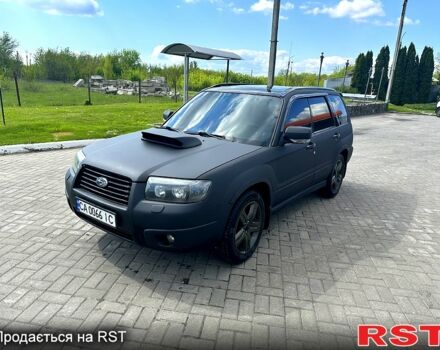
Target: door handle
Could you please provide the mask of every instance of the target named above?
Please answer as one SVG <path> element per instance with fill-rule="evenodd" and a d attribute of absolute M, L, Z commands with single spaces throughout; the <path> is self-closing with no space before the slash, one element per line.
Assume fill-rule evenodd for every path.
<path fill-rule="evenodd" d="M 340 136 L 341 136 L 340 133 L 336 133 L 333 135 L 333 139 L 335 140 L 339 140 Z"/>
<path fill-rule="evenodd" d="M 309 150 L 314 150 L 316 146 L 317 145 L 313 142 L 310 142 L 306 144 L 306 149 Z"/>

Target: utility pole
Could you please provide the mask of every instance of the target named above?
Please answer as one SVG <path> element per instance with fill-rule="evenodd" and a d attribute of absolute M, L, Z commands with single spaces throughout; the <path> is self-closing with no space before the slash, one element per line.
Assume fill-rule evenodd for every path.
<path fill-rule="evenodd" d="M 343 81 L 342 88 L 343 92 L 345 88 L 345 84 L 347 73 L 348 68 L 349 64 L 349 60 L 347 60 L 345 64 L 345 71 Z"/>
<path fill-rule="evenodd" d="M 320 58 L 320 65 L 318 77 L 318 82 L 317 86 L 319 87 L 320 83 L 321 75 L 322 66 L 324 58 L 324 54 L 322 51 Z"/>
<path fill-rule="evenodd" d="M 395 49 L 393 61 L 391 68 L 389 83 L 387 90 L 386 99 L 385 103 L 389 103 L 390 101 L 391 92 L 393 84 L 395 72 L 395 69 L 400 49 L 401 43 L 401 38 L 404 22 L 406 10 L 408 0 L 403 0 L 402 12 L 401 13 L 400 22 L 398 31 L 397 36 Z"/>
<path fill-rule="evenodd" d="M 279 20 L 280 6 L 280 0 L 274 0 L 273 5 L 272 31 L 271 38 L 271 42 L 269 60 L 268 81 L 267 86 L 267 90 L 270 92 L 274 84 L 275 68 L 276 61 L 278 29 Z"/>
<path fill-rule="evenodd" d="M 368 91 L 368 88 L 369 84 L 372 71 L 372 67 L 369 69 L 367 82 L 366 84 L 364 97 L 364 101 L 366 100 L 366 96 Z"/>
<path fill-rule="evenodd" d="M 285 79 L 285 84 L 287 87 L 288 83 L 288 82 L 290 71 L 291 60 L 289 56 L 289 58 L 287 68 Z"/>
<path fill-rule="evenodd" d="M 380 80 L 379 83 L 378 90 L 376 96 L 376 101 L 378 100 L 379 96 L 382 83 L 383 75 L 384 75 L 384 71 L 385 67 L 382 67 Z"/>

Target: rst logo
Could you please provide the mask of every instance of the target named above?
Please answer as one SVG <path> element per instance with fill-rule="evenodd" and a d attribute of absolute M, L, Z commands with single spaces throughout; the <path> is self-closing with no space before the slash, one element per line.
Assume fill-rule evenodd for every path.
<path fill-rule="evenodd" d="M 358 325 L 357 340 L 357 345 L 360 347 L 376 346 L 383 347 L 390 345 L 398 347 L 408 347 L 416 345 L 419 340 L 419 334 L 423 332 L 427 334 L 428 342 L 428 346 L 432 347 L 436 347 L 440 346 L 440 324 L 431 324 L 419 325 L 418 327 L 408 324 L 402 324 L 393 326 L 388 330 L 385 326 L 376 324 L 367 324 L 363 325 Z"/>

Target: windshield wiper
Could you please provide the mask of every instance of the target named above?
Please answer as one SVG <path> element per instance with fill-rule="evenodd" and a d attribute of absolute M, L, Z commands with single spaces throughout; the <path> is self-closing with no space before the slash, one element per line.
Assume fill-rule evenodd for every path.
<path fill-rule="evenodd" d="M 198 135 L 204 137 L 213 137 L 221 139 L 225 139 L 227 138 L 223 135 L 220 135 L 211 133 L 204 131 L 195 131 L 197 132 L 191 131 L 185 131 L 185 133 L 193 135 Z"/>
<path fill-rule="evenodd" d="M 178 132 L 180 130 L 171 127 L 169 126 L 161 126 L 158 128 L 162 129 L 166 129 L 166 130 Z"/>

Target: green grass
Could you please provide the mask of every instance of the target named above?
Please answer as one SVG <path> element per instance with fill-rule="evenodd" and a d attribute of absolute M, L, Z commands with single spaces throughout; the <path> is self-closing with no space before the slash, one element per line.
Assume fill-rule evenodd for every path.
<path fill-rule="evenodd" d="M 138 96 L 110 95 L 92 92 L 92 106 L 85 106 L 84 103 L 87 99 L 87 88 L 75 88 L 70 84 L 50 82 L 33 82 L 19 81 L 22 108 L 18 106 L 15 89 L 14 81 L 2 81 L 2 88 L 6 119 L 6 127 L 2 126 L 0 121 L 0 145 L 46 142 L 110 137 L 146 128 L 151 124 L 161 122 L 162 118 L 162 112 L 166 109 L 176 109 L 182 104 L 166 97 L 142 97 L 142 104 L 138 104 Z"/>
<path fill-rule="evenodd" d="M 162 112 L 167 108 L 175 109 L 181 104 L 168 100 L 162 100 L 152 103 L 115 103 L 106 105 L 50 107 L 9 107 L 5 108 L 6 120 L 6 127 L 0 126 L 0 145 L 32 143 L 111 137 L 146 128 L 162 120 Z"/>
<path fill-rule="evenodd" d="M 426 114 L 435 115 L 436 105 L 436 103 L 428 103 L 424 104 L 409 104 L 401 106 L 393 105 L 394 104 L 389 104 L 388 111 L 395 112 L 403 113 L 422 114 Z"/>
<path fill-rule="evenodd" d="M 39 82 L 19 81 L 19 88 L 22 107 L 45 106 L 66 106 L 83 105 L 88 98 L 87 87 L 75 88 L 70 83 L 50 82 Z M 92 105 L 104 105 L 118 103 L 138 102 L 138 96 L 118 95 L 106 94 L 98 92 L 91 92 Z M 10 107 L 18 105 L 14 81 L 9 80 L 7 81 L 2 81 L 2 88 L 4 105 Z M 166 100 L 170 98 L 150 96 L 152 97 L 142 97 L 142 102 L 154 102 Z"/>

